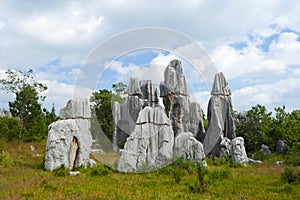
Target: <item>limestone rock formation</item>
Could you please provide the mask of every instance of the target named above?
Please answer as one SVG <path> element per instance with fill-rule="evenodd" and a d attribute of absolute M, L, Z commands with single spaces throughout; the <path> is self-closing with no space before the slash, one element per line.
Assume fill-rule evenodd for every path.
<path fill-rule="evenodd" d="M 204 138 L 205 130 L 203 120 L 203 113 L 199 103 L 193 102 L 190 105 L 189 111 L 188 130 L 189 132 L 193 133 L 193 136 L 198 140 L 202 142 L 203 142 Z"/>
<path fill-rule="evenodd" d="M 270 151 L 269 146 L 262 144 L 261 147 L 260 151 L 265 155 L 271 154 L 271 149 Z"/>
<path fill-rule="evenodd" d="M 1 109 L 0 110 L 0 117 L 12 117 L 11 112 L 9 110 Z"/>
<path fill-rule="evenodd" d="M 60 110 L 60 118 L 63 119 L 67 119 L 84 118 L 91 118 L 91 112 L 90 108 L 89 101 L 88 99 L 72 99 L 68 101 L 66 107 Z"/>
<path fill-rule="evenodd" d="M 278 140 L 277 144 L 276 145 L 276 152 L 280 154 L 286 154 L 287 152 L 287 141 L 285 140 Z"/>
<path fill-rule="evenodd" d="M 128 95 L 126 98 L 124 103 L 120 104 L 117 102 L 114 103 L 113 110 L 113 143 L 120 147 L 126 140 L 134 129 L 137 118 L 139 113 L 143 107 L 147 106 L 154 107 L 158 106 L 158 93 L 156 89 L 150 80 L 142 80 L 138 82 L 136 78 L 131 78 L 127 90 Z"/>
<path fill-rule="evenodd" d="M 169 64 L 165 70 L 164 75 L 164 81 L 160 85 L 160 95 L 163 99 L 164 104 L 168 115 L 172 123 L 173 130 L 175 135 L 176 135 L 182 132 L 192 132 L 194 137 L 200 140 L 204 135 L 205 130 L 204 129 L 202 111 L 199 104 L 195 103 L 191 103 L 188 93 L 186 79 L 182 72 L 181 62 L 177 60 L 172 60 Z"/>
<path fill-rule="evenodd" d="M 91 118 L 89 107 L 88 100 L 83 100 L 78 99 L 74 100 L 70 100 L 65 108 L 60 112 L 62 120 L 57 121 L 50 124 L 48 128 L 48 135 L 46 147 L 45 165 L 45 169 L 52 171 L 53 170 L 62 166 L 71 169 L 75 167 L 82 166 L 87 166 L 89 162 L 89 157 L 91 149 L 92 143 L 92 138 L 90 128 L 90 116 Z M 74 119 L 69 119 L 72 117 Z"/>
<path fill-rule="evenodd" d="M 172 60 L 174 61 L 171 61 L 165 70 L 164 75 L 164 81 L 160 86 L 160 90 L 161 96 L 167 96 L 173 94 L 178 95 L 182 95 L 186 96 L 188 95 L 187 84 L 185 78 L 185 77 L 182 72 L 182 69 L 181 62 L 177 60 Z"/>
<path fill-rule="evenodd" d="M 245 150 L 244 143 L 244 139 L 241 137 L 236 137 L 231 141 L 232 143 L 232 159 L 233 163 L 237 163 L 246 164 L 244 165 L 248 164 L 249 159 L 248 158 Z"/>
<path fill-rule="evenodd" d="M 221 150 L 221 146 L 220 144 L 221 140 L 221 136 L 231 139 L 235 138 L 235 129 L 234 118 L 230 94 L 230 90 L 228 89 L 226 80 L 222 72 L 215 75 L 213 87 L 211 93 L 211 97 L 209 101 L 208 108 L 208 119 L 209 123 L 207 131 L 203 142 L 205 154 L 207 155 L 210 154 L 215 156 L 219 156 Z"/>
<path fill-rule="evenodd" d="M 149 170 L 156 169 L 166 165 L 171 161 L 173 154 L 173 150 L 174 136 L 170 121 L 164 112 L 162 108 L 158 107 L 153 108 L 147 106 L 139 113 L 134 131 L 130 135 L 127 139 L 123 150 L 121 150 L 121 156 L 118 165 L 118 170 L 121 172 L 139 172 L 140 167 L 145 167 Z"/>
<path fill-rule="evenodd" d="M 176 136 L 174 146 L 174 156 L 177 157 L 182 157 L 186 159 L 192 160 L 196 160 L 204 162 L 206 166 L 205 157 L 205 156 L 202 143 L 195 139 L 195 137 L 193 137 L 193 134 L 189 132 L 181 132 Z"/>
<path fill-rule="evenodd" d="M 220 145 L 221 146 L 220 157 L 227 157 L 231 156 L 231 140 L 226 137 L 221 136 L 221 140 Z"/>

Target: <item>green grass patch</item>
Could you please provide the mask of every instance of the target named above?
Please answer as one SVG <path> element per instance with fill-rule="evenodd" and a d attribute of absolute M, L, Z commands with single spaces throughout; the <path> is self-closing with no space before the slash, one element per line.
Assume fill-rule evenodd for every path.
<path fill-rule="evenodd" d="M 290 182 L 280 178 L 283 176 L 291 177 L 298 173 L 299 168 L 285 165 L 277 165 L 272 161 L 267 161 L 259 165 L 251 165 L 235 168 L 230 166 L 229 162 L 217 160 L 213 161 L 208 159 L 208 162 L 215 162 L 215 164 L 210 163 L 207 168 L 196 162 L 191 162 L 181 159 L 177 160 L 172 164 L 157 171 L 137 174 L 119 173 L 99 163 L 97 167 L 91 169 L 77 168 L 80 172 L 79 176 L 71 177 L 66 169 L 62 168 L 55 170 L 52 172 L 46 171 L 41 167 L 43 162 L 43 156 L 34 158 L 33 154 L 38 154 L 44 155 L 45 151 L 45 143 L 32 143 L 36 148 L 36 152 L 31 152 L 28 143 L 10 143 L 0 142 L 1 161 L 0 168 L 0 199 L 294 199 L 299 197 L 300 189 L 299 185 L 294 181 Z M 290 172 L 286 172 L 286 168 L 294 168 L 291 176 Z"/>

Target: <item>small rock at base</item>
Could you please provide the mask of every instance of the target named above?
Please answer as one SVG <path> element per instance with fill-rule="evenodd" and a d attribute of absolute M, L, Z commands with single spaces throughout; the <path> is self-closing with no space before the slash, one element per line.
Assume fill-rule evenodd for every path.
<path fill-rule="evenodd" d="M 80 172 L 78 171 L 71 171 L 70 170 L 69 175 L 74 177 L 80 174 Z"/>

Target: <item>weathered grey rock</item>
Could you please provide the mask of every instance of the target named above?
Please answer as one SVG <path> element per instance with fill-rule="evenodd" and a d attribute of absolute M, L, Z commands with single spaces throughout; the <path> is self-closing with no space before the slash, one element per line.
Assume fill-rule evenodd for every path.
<path fill-rule="evenodd" d="M 253 160 L 255 159 L 248 158 L 248 164 L 260 164 L 263 162 L 259 160 Z"/>
<path fill-rule="evenodd" d="M 141 93 L 140 87 L 138 82 L 136 78 L 132 77 L 129 82 L 127 89 L 127 94 L 130 96 L 139 96 Z"/>
<path fill-rule="evenodd" d="M 142 80 L 139 82 L 139 86 L 141 91 L 141 95 L 138 97 L 144 101 L 144 103 L 143 107 L 147 106 L 154 107 L 158 104 L 158 97 L 157 90 L 151 81 L 152 80 Z"/>
<path fill-rule="evenodd" d="M 262 144 L 261 147 L 260 151 L 265 155 L 271 154 L 271 149 L 270 151 L 269 146 Z"/>
<path fill-rule="evenodd" d="M 77 118 L 90 119 L 91 117 L 91 113 L 89 101 L 88 99 L 72 99 L 68 101 L 66 107 L 60 110 L 60 118 L 63 119 L 73 119 Z"/>
<path fill-rule="evenodd" d="M 0 110 L 0 117 L 12 117 L 11 112 L 9 110 L 1 109 Z"/>
<path fill-rule="evenodd" d="M 70 171 L 69 174 L 70 176 L 74 177 L 80 174 L 80 172 L 78 171 Z"/>
<path fill-rule="evenodd" d="M 211 93 L 212 95 L 209 101 L 208 108 L 208 119 L 209 123 L 207 131 L 203 142 L 205 154 L 207 155 L 209 154 L 215 156 L 219 156 L 220 154 L 221 148 L 220 144 L 221 140 L 221 136 L 231 139 L 235 138 L 235 123 L 231 100 L 230 96 L 230 91 L 227 87 L 227 83 L 223 73 L 219 73 L 215 75 L 215 81 L 213 85 L 212 91 Z"/>
<path fill-rule="evenodd" d="M 103 154 L 103 150 L 101 149 L 91 149 L 91 154 Z"/>
<path fill-rule="evenodd" d="M 215 95 L 230 96 L 231 94 L 230 90 L 227 86 L 228 84 L 223 73 L 221 72 L 219 73 L 217 73 L 214 78 L 214 81 L 211 93 L 211 95 Z"/>
<path fill-rule="evenodd" d="M 189 111 L 190 105 L 190 101 L 188 96 L 178 95 L 170 95 L 166 98 L 168 98 L 169 104 L 170 105 L 169 112 L 168 114 L 172 123 L 172 127 L 175 135 L 181 132 L 188 132 L 189 125 L 190 109 Z M 165 97 L 164 102 L 166 99 Z"/>
<path fill-rule="evenodd" d="M 118 165 L 118 170 L 121 172 L 138 172 L 141 167 L 145 167 L 149 170 L 157 169 L 164 166 L 170 162 L 172 158 L 173 153 L 173 149 L 174 137 L 172 129 L 170 125 L 170 121 L 162 109 L 163 108 L 158 107 L 154 108 L 150 107 L 145 107 L 139 114 L 136 125 L 134 130 L 127 139 L 123 150 L 121 150 L 121 156 Z"/>
<path fill-rule="evenodd" d="M 89 162 L 89 155 L 91 150 L 92 140 L 90 129 L 90 123 L 89 119 L 69 119 L 65 120 L 61 120 L 51 123 L 49 127 L 46 149 L 45 164 L 45 169 L 52 171 L 53 170 L 62 166 L 71 169 L 74 167 L 87 166 Z"/>
<path fill-rule="evenodd" d="M 200 141 L 203 141 L 205 134 L 205 130 L 203 122 L 203 113 L 199 103 L 193 102 L 190 105 L 189 111 L 188 130 L 190 132 L 194 134 L 192 135 Z"/>
<path fill-rule="evenodd" d="M 142 100 L 137 96 L 127 96 L 124 103 L 120 104 L 118 102 L 114 102 L 113 111 L 113 144 L 120 147 L 126 140 L 134 129 L 136 120 L 137 120 L 138 115 L 144 104 Z"/>
<path fill-rule="evenodd" d="M 160 96 L 163 97 L 163 102 L 166 108 L 167 113 L 172 123 L 172 127 L 175 135 L 176 135 L 182 132 L 192 132 L 194 136 L 199 140 L 203 140 L 205 131 L 204 129 L 202 111 L 200 105 L 196 103 L 191 103 L 188 95 L 187 84 L 184 76 L 182 70 L 181 62 L 177 60 L 172 60 L 169 64 L 165 70 L 164 75 L 164 81 L 160 85 Z"/>
<path fill-rule="evenodd" d="M 97 164 L 95 160 L 93 159 L 89 159 L 88 167 L 91 168 L 95 167 L 96 165 L 97 167 Z"/>
<path fill-rule="evenodd" d="M 178 134 L 175 139 L 174 150 L 174 156 L 177 157 L 182 157 L 186 159 L 193 160 L 201 161 L 205 162 L 205 166 L 206 165 L 205 158 L 205 156 L 202 143 L 198 141 L 194 138 L 192 133 L 188 132 L 182 132 Z"/>
<path fill-rule="evenodd" d="M 276 165 L 280 165 L 284 164 L 284 161 L 276 161 L 275 163 Z"/>
<path fill-rule="evenodd" d="M 286 154 L 287 152 L 287 141 L 285 140 L 278 140 L 277 144 L 276 145 L 276 152 L 280 154 Z"/>
<path fill-rule="evenodd" d="M 170 62 L 166 69 L 164 73 L 164 82 L 160 84 L 160 93 L 161 97 L 164 97 L 172 94 L 181 95 L 188 95 L 187 84 L 185 78 L 185 77 L 182 72 L 182 69 L 181 62 L 177 60 L 174 60 Z"/>
<path fill-rule="evenodd" d="M 245 150 L 244 143 L 244 139 L 241 137 L 236 137 L 231 141 L 232 143 L 232 159 L 233 163 L 240 163 L 245 165 L 248 164 L 248 158 Z"/>
<path fill-rule="evenodd" d="M 147 106 L 156 107 L 158 106 L 158 95 L 157 90 L 153 84 L 150 80 L 142 80 L 138 82 L 136 78 L 131 78 L 128 87 L 127 92 L 128 90 L 128 95 L 126 98 L 124 103 L 120 104 L 116 102 L 114 103 L 113 112 L 113 145 L 121 147 L 134 129 L 135 125 L 138 115 L 142 108 Z"/>
<path fill-rule="evenodd" d="M 238 114 L 237 118 L 239 122 L 248 122 L 249 121 L 249 117 L 247 115 L 247 111 L 243 111 L 239 113 Z"/>
<path fill-rule="evenodd" d="M 222 136 L 221 138 L 221 142 L 220 143 L 221 149 L 220 156 L 223 157 L 229 157 L 231 154 L 231 143 L 230 139 L 227 138 Z"/>

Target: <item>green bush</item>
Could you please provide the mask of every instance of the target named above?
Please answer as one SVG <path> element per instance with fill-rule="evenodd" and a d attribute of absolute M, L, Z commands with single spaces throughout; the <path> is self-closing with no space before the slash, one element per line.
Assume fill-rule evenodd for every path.
<path fill-rule="evenodd" d="M 56 169 L 53 171 L 55 176 L 59 177 L 63 177 L 68 175 L 68 171 L 63 164 L 61 167 Z"/>
<path fill-rule="evenodd" d="M 210 172 L 209 177 L 210 181 L 214 182 L 215 181 L 219 181 L 225 179 L 230 179 L 228 178 L 232 177 L 231 169 L 228 167 L 222 167 L 222 168 L 218 170 L 214 170 Z"/>
<path fill-rule="evenodd" d="M 95 166 L 97 167 L 93 167 L 90 172 L 90 175 L 93 176 L 105 176 L 109 174 L 110 173 L 110 169 L 105 166 Z"/>
<path fill-rule="evenodd" d="M 2 151 L 0 154 L 0 165 L 4 167 L 8 167 L 13 165 L 13 160 L 10 156 L 10 154 L 6 151 Z"/>
<path fill-rule="evenodd" d="M 171 165 L 172 167 L 176 167 L 186 170 L 190 175 L 193 171 L 194 168 L 195 170 L 195 162 L 193 162 L 189 160 L 182 158 L 184 157 L 180 157 L 174 161 Z"/>
<path fill-rule="evenodd" d="M 231 161 L 231 158 L 227 156 L 219 157 L 210 156 L 206 158 L 208 165 L 221 166 L 226 165 L 230 165 Z"/>
<path fill-rule="evenodd" d="M 172 178 L 173 176 L 173 180 L 174 178 L 175 183 L 179 184 L 181 181 L 184 175 L 183 171 L 181 170 L 183 169 L 175 168 L 174 167 Z"/>
<path fill-rule="evenodd" d="M 296 166 L 300 166 L 300 142 L 296 143 L 292 146 L 292 148 L 288 150 L 288 154 L 286 159 L 286 163 L 289 164 Z"/>
<path fill-rule="evenodd" d="M 283 173 L 281 173 L 281 180 L 286 183 L 294 183 L 299 184 L 300 182 L 300 172 L 297 172 L 294 168 L 290 168 L 289 167 L 285 168 L 285 169 Z"/>
<path fill-rule="evenodd" d="M 257 160 L 264 161 L 269 159 L 270 158 L 270 154 L 265 154 L 261 151 L 257 151 L 254 155 L 254 159 Z"/>
<path fill-rule="evenodd" d="M 19 122 L 16 118 L 0 117 L 0 138 L 4 138 L 9 141 L 11 141 L 18 138 L 19 131 L 20 129 Z"/>

